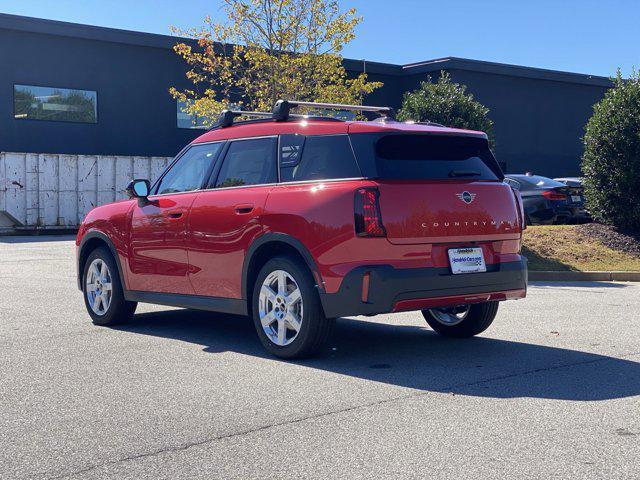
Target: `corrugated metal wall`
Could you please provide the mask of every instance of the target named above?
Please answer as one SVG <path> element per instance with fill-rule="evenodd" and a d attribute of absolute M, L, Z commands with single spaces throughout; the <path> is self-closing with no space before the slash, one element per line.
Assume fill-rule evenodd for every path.
<path fill-rule="evenodd" d="M 138 178 L 156 179 L 171 159 L 170 157 L 91 156 L 87 155 L 67 155 L 24 153 L 0 153 L 0 216 L 5 216 L 0 221 L 0 227 L 26 227 L 50 229 L 61 228 L 72 228 L 78 225 L 92 207 L 125 198 L 124 190 L 131 179 Z"/>

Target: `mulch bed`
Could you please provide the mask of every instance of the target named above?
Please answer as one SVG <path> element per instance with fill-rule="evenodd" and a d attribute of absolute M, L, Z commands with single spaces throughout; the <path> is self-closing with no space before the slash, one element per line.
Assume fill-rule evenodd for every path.
<path fill-rule="evenodd" d="M 625 252 L 640 257 L 640 234 L 636 233 L 624 233 L 617 230 L 614 227 L 597 223 L 590 223 L 577 226 L 577 230 L 584 235 L 597 240 L 606 246 L 612 249 Z"/>

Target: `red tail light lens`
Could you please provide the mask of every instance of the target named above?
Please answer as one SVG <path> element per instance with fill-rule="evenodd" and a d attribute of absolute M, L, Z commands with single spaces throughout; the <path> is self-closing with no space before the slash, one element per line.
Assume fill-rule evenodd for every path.
<path fill-rule="evenodd" d="M 543 192 L 543 196 L 549 200 L 560 201 L 565 200 L 567 199 L 567 195 L 563 193 L 553 190 L 548 190 Z"/>
<path fill-rule="evenodd" d="M 366 237 L 386 237 L 386 231 L 382 223 L 379 205 L 379 191 L 375 188 L 361 188 L 356 191 L 355 198 L 355 228 L 357 236 Z"/>
<path fill-rule="evenodd" d="M 519 223 L 522 230 L 526 229 L 527 225 L 526 226 L 525 213 L 522 198 L 520 192 L 512 187 L 511 189 L 515 199 L 517 208 Z"/>

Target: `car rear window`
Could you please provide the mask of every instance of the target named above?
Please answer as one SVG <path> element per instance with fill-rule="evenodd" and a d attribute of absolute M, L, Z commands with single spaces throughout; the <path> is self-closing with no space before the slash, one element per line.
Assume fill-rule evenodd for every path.
<path fill-rule="evenodd" d="M 517 177 L 517 181 L 533 186 L 544 188 L 549 188 L 562 187 L 566 186 L 566 185 L 558 181 L 545 177 L 534 175 L 528 175 L 526 176 L 521 176 Z"/>
<path fill-rule="evenodd" d="M 280 142 L 280 174 L 282 182 L 321 180 L 362 177 L 357 164 L 347 135 L 308 136 L 296 135 L 282 135 Z"/>
<path fill-rule="evenodd" d="M 397 135 L 393 134 L 383 136 L 376 141 L 375 150 L 377 173 L 379 177 L 391 179 L 443 179 L 462 178 L 478 180 L 502 180 L 502 174 L 498 165 L 489 148 L 486 140 L 482 138 L 455 136 L 407 134 Z"/>

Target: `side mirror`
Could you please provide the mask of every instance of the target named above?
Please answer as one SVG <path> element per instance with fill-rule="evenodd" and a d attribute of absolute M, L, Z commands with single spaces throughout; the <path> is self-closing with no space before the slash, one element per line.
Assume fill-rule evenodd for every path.
<path fill-rule="evenodd" d="M 134 179 L 127 185 L 126 191 L 130 198 L 138 198 L 138 202 L 140 205 L 145 204 L 150 193 L 150 188 L 151 188 L 149 180 L 143 179 Z"/>

